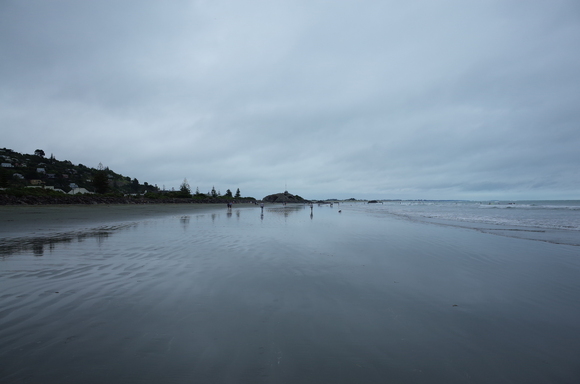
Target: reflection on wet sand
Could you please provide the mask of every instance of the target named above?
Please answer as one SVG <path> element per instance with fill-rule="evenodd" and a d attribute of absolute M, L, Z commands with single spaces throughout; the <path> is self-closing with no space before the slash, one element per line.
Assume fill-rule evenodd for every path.
<path fill-rule="evenodd" d="M 117 230 L 136 226 L 137 223 L 127 225 L 111 226 L 98 228 L 86 231 L 76 232 L 59 233 L 45 236 L 27 237 L 20 237 L 4 239 L 0 239 L 0 257 L 4 257 L 27 252 L 32 251 L 35 256 L 43 256 L 46 249 L 53 251 L 58 243 L 64 243 L 81 242 L 92 238 L 96 239 L 98 245 L 100 245 Z"/>
<path fill-rule="evenodd" d="M 270 207 L 266 209 L 267 212 L 279 215 L 283 215 L 284 217 L 288 217 L 291 213 L 295 213 L 299 211 L 303 211 L 306 207 L 303 205 L 295 205 L 291 206 Z"/>
<path fill-rule="evenodd" d="M 190 220 L 190 216 L 181 216 L 180 221 L 181 224 L 184 230 L 186 230 L 189 226 Z"/>

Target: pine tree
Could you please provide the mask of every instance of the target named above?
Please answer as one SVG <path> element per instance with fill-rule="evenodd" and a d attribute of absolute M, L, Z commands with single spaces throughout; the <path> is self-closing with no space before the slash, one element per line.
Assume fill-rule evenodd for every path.
<path fill-rule="evenodd" d="M 92 183 L 95 190 L 97 194 L 103 194 L 107 193 L 109 189 L 108 176 L 106 171 L 102 164 L 103 163 L 99 163 L 97 170 L 93 175 Z"/>
<path fill-rule="evenodd" d="M 180 186 L 180 193 L 181 197 L 191 197 L 191 189 L 189 183 L 188 183 L 186 178 L 184 178 L 184 180 Z"/>

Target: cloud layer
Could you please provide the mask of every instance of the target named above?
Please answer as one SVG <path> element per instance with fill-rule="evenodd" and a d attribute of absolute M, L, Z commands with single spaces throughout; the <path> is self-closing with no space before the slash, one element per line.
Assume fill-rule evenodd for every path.
<path fill-rule="evenodd" d="M 39 147 L 59 158 L 94 167 L 100 162 L 120 173 L 169 188 L 178 186 L 184 177 L 201 190 L 241 188 L 242 194 L 259 197 L 285 189 L 309 198 L 341 197 L 468 199 L 537 199 L 580 198 L 580 71 L 578 67 L 580 32 L 580 7 L 576 1 L 490 1 L 474 3 L 459 1 L 378 2 L 326 1 L 178 1 L 167 3 L 152 1 L 9 1 L 0 2 L 0 108 L 1 146 L 30 153 Z"/>

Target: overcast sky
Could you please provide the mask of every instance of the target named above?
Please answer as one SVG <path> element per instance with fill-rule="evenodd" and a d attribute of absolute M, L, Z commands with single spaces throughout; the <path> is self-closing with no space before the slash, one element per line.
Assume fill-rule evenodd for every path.
<path fill-rule="evenodd" d="M 309 198 L 498 199 L 580 199 L 580 1 L 490 0 L 349 1 L 335 0 L 156 1 L 0 0 L 0 146 L 28 154 L 39 148 L 59 159 L 94 167 L 101 163 L 121 174 L 169 189 L 178 187 L 184 178 L 203 192 L 239 188 L 244 196 L 260 197 L 285 190 Z"/>

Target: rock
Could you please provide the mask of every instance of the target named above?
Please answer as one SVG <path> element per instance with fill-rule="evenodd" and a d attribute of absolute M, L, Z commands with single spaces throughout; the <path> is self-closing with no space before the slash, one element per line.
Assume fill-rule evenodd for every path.
<path fill-rule="evenodd" d="M 266 202 L 275 203 L 305 203 L 308 201 L 297 195 L 293 195 L 285 191 L 284 193 L 280 193 L 269 195 L 263 198 L 262 200 Z"/>

